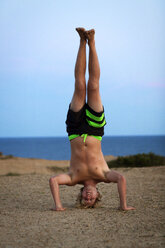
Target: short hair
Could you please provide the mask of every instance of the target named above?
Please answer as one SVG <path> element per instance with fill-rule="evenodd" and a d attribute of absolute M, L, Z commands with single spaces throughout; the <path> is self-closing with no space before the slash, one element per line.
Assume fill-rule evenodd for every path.
<path fill-rule="evenodd" d="M 84 188 L 83 186 L 80 190 L 80 192 L 77 197 L 76 202 L 76 207 L 79 208 L 94 208 L 99 207 L 102 196 L 98 190 L 96 187 L 98 195 L 96 199 L 94 204 L 92 205 L 94 206 L 88 206 L 84 204 L 83 203 L 82 192 Z"/>

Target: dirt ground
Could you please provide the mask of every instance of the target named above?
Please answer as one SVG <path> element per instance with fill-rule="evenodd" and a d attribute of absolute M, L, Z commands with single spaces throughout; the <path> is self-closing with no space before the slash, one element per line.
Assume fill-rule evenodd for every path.
<path fill-rule="evenodd" d="M 127 212 L 117 210 L 118 206 L 118 196 L 116 184 L 108 184 L 100 183 L 98 187 L 103 196 L 101 207 L 94 209 L 76 209 L 74 203 L 81 186 L 78 185 L 73 187 L 61 186 L 60 191 L 63 206 L 67 208 L 65 212 L 55 212 L 49 210 L 53 206 L 53 202 L 50 192 L 48 182 L 50 176 L 54 174 L 53 170 L 56 171 L 56 168 L 50 169 L 43 169 L 51 166 L 56 167 L 58 161 L 49 161 L 45 160 L 40 163 L 36 160 L 13 158 L 15 159 L 0 160 L 0 247 L 7 248 L 41 247 L 70 248 L 111 248 L 116 247 L 133 248 L 131 247 L 140 248 L 165 247 L 165 167 L 133 168 L 127 168 L 117 169 L 127 178 L 127 200 L 128 204 L 136 207 L 136 210 Z M 29 170 L 28 166 L 33 168 L 32 161 L 42 170 Z M 23 174 L 18 176 L 3 176 L 9 172 Z M 67 162 L 63 160 L 63 165 L 68 166 Z M 6 163 L 6 171 L 3 169 Z M 20 161 L 22 159 L 22 166 Z M 13 170 L 11 172 L 11 165 Z"/>

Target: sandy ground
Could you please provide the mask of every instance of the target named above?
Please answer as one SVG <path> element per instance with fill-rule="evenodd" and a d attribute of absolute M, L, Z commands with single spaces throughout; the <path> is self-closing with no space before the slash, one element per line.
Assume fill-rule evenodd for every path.
<path fill-rule="evenodd" d="M 67 209 L 63 212 L 54 212 L 49 210 L 53 205 L 53 201 L 49 189 L 48 181 L 50 176 L 54 174 L 51 170 L 58 171 L 62 170 L 69 165 L 69 161 L 55 161 L 14 158 L 0 161 L 0 198 L 0 247 L 7 248 L 32 247 L 79 248 L 103 248 L 122 247 L 129 248 L 136 247 L 154 248 L 165 247 L 165 167 L 133 168 L 118 169 L 127 178 L 127 200 L 129 204 L 136 207 L 135 211 L 124 212 L 117 210 L 118 206 L 118 197 L 116 184 L 108 184 L 100 183 L 98 187 L 103 196 L 101 207 L 94 209 L 76 209 L 74 205 L 76 197 L 81 186 L 78 185 L 73 187 L 61 186 L 60 191 L 61 197 L 63 204 Z M 19 176 L 3 176 L 9 172 L 23 174 Z M 55 167 L 52 169 L 46 167 Z"/>

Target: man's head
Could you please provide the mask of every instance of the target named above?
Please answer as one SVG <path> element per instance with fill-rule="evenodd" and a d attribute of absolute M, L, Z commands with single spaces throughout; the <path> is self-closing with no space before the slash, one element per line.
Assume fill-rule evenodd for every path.
<path fill-rule="evenodd" d="M 80 192 L 77 199 L 76 204 L 79 207 L 89 208 L 93 208 L 97 206 L 99 201 L 101 201 L 101 196 L 99 192 L 95 186 L 89 185 L 88 186 L 84 186 L 84 187 L 80 189 Z"/>

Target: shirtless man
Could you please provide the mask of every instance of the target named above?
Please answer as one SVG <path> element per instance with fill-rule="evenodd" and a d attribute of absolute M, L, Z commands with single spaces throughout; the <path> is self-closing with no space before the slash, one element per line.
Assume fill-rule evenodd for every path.
<path fill-rule="evenodd" d="M 75 28 L 80 37 L 80 44 L 75 67 L 75 88 L 72 100 L 68 111 L 66 123 L 67 125 L 67 130 L 71 147 L 71 156 L 69 172 L 51 177 L 49 181 L 50 187 L 55 204 L 55 208 L 52 210 L 61 211 L 65 210 L 61 204 L 59 192 L 59 186 L 64 185 L 73 186 L 77 184 L 85 185 L 81 190 L 80 203 L 86 207 L 90 207 L 94 206 L 99 197 L 99 193 L 97 190 L 96 185 L 101 182 L 108 183 L 117 183 L 120 201 L 120 210 L 133 210 L 133 207 L 127 206 L 126 199 L 126 179 L 119 173 L 109 169 L 103 155 L 101 148 L 101 140 L 104 133 L 104 125 L 106 124 L 104 115 L 104 111 L 99 91 L 100 68 L 95 46 L 95 41 L 94 37 L 95 33 L 94 29 L 87 31 L 83 28 Z M 85 78 L 86 66 L 86 45 L 87 41 L 89 46 L 89 78 L 87 88 L 87 104 L 86 101 L 86 82 Z"/>

